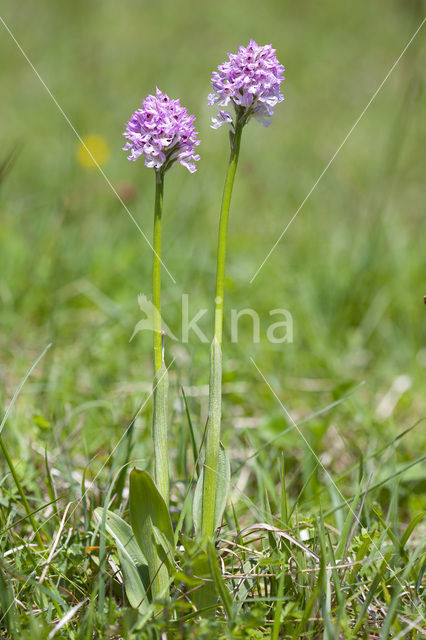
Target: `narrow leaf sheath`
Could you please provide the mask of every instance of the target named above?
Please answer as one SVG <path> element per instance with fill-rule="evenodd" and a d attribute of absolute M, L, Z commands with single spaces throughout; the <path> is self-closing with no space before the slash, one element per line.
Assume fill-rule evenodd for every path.
<path fill-rule="evenodd" d="M 214 536 L 215 522 L 216 485 L 217 483 L 216 473 L 220 442 L 221 412 L 221 389 L 222 367 L 222 353 L 221 348 L 215 336 L 211 345 L 210 364 L 209 412 L 206 445 L 206 453 L 204 473 L 202 515 L 202 533 L 210 538 Z"/>
<path fill-rule="evenodd" d="M 155 481 L 157 487 L 167 506 L 169 499 L 169 472 L 168 449 L 167 421 L 168 399 L 168 371 L 163 361 L 161 365 L 156 373 L 154 379 L 154 406 L 153 429 L 154 457 Z"/>

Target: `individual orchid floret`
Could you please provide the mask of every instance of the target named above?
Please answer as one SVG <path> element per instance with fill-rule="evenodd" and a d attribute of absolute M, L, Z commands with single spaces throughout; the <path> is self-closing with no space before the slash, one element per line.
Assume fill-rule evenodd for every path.
<path fill-rule="evenodd" d="M 218 70 L 213 72 L 211 82 L 214 92 L 208 95 L 208 102 L 210 106 L 228 107 L 233 106 L 235 110 L 235 124 L 232 114 L 227 110 L 219 109 L 217 117 L 212 118 L 212 127 L 217 128 L 226 123 L 231 126 L 233 132 L 238 121 L 243 126 L 253 116 L 267 127 L 274 112 L 274 107 L 280 102 L 284 100 L 284 96 L 280 93 L 280 86 L 284 79 L 284 67 L 278 61 L 272 45 L 259 46 L 254 40 L 250 40 L 247 47 L 240 46 L 237 54 L 228 54 L 229 60 L 218 66 Z"/>
<path fill-rule="evenodd" d="M 132 115 L 123 134 L 128 141 L 122 149 L 130 152 L 129 160 L 134 161 L 141 156 L 145 156 L 145 165 L 163 173 L 178 162 L 185 167 L 192 173 L 196 171 L 195 162 L 199 160 L 199 155 L 195 153 L 195 147 L 200 144 L 194 125 L 195 116 L 189 115 L 186 109 L 181 106 L 179 99 L 173 100 L 156 88 L 156 95 L 148 95 L 142 103 L 142 108 L 136 110 Z"/>

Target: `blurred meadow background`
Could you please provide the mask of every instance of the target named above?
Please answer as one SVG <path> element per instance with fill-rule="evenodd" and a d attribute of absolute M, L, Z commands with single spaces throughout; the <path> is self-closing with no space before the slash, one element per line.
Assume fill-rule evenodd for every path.
<path fill-rule="evenodd" d="M 2 1 L 0 30 L 1 88 L 0 111 L 0 162 L 14 154 L 0 181 L 0 400 L 4 409 L 30 366 L 48 343 L 53 344 L 23 389 L 2 434 L 35 507 L 43 500 L 45 448 L 56 480 L 72 499 L 80 495 L 81 474 L 93 480 L 151 388 L 151 333 L 140 333 L 130 342 L 134 326 L 142 317 L 136 296 L 151 293 L 151 250 L 113 191 L 117 193 L 150 240 L 155 178 L 142 162 L 127 162 L 122 135 L 127 118 L 156 85 L 196 114 L 201 141 L 197 174 L 192 176 L 178 165 L 166 176 L 163 259 L 175 282 L 163 271 L 163 317 L 174 333 L 181 336 L 181 295 L 188 294 L 191 315 L 208 308 L 200 326 L 211 339 L 218 215 L 228 151 L 227 131 L 209 128 L 214 110 L 206 106 L 211 72 L 227 55 L 253 38 L 261 44 L 272 42 L 285 69 L 284 98 L 267 130 L 254 122 L 245 130 L 230 219 L 224 347 L 223 437 L 235 468 L 264 446 L 249 462 L 247 477 L 235 476 L 232 498 L 248 524 L 251 520 L 237 500 L 241 489 L 262 509 L 265 500 L 258 469 L 271 486 L 278 480 L 281 452 L 286 456 L 290 494 L 298 495 L 299 509 L 309 511 L 309 501 L 324 481 L 324 475 L 296 430 L 275 438 L 291 424 L 252 362 L 251 356 L 296 421 L 318 413 L 300 428 L 334 479 L 426 415 L 425 232 L 424 152 L 426 141 L 424 66 L 426 43 L 421 29 L 253 282 L 249 282 L 423 20 L 426 4 L 416 0 L 377 0 L 370 2 L 255 0 L 180 1 Z M 182 449 L 189 435 L 180 386 L 185 388 L 193 422 L 200 435 L 206 420 L 209 347 L 191 333 L 189 344 L 166 340 L 166 360 L 171 364 L 171 440 L 175 483 L 185 474 Z M 380 458 L 365 464 L 374 484 L 416 461 L 426 446 L 424 423 L 420 423 Z M 397 477 L 401 521 L 407 521 L 425 505 L 426 465 L 416 464 Z M 149 401 L 136 420 L 132 456 L 144 468 L 149 465 L 151 406 Z M 293 343 L 271 344 L 266 338 L 270 309 L 285 308 L 293 315 Z M 261 341 L 253 345 L 251 319 L 241 319 L 238 344 L 230 343 L 229 309 L 254 308 L 261 318 Z M 83 138 L 95 136 L 95 150 L 105 177 L 86 158 L 75 132 Z M 94 503 L 107 478 L 106 465 L 89 496 Z M 386 486 L 374 496 L 386 506 L 389 498 Z M 351 475 L 338 484 L 344 493 L 351 492 Z M 30 65 L 6 29 L 6 24 L 28 57 Z"/>

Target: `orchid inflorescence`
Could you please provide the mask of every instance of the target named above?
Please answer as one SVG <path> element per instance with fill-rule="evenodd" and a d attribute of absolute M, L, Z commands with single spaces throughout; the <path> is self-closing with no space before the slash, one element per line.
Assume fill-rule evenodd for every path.
<path fill-rule="evenodd" d="M 213 72 L 211 82 L 214 92 L 208 96 L 208 102 L 210 106 L 227 107 L 231 105 L 235 108 L 236 118 L 246 124 L 252 116 L 266 126 L 270 125 L 270 119 L 273 115 L 275 105 L 284 100 L 284 96 L 280 93 L 280 86 L 284 79 L 284 67 L 278 62 L 272 45 L 259 46 L 254 40 L 250 40 L 247 47 L 240 46 L 237 54 L 228 54 L 229 60 L 218 66 L 218 70 Z M 213 128 L 217 128 L 226 123 L 230 124 L 232 131 L 235 127 L 232 114 L 227 110 L 219 109 L 217 117 L 211 119 Z"/>
<path fill-rule="evenodd" d="M 168 402 L 168 374 L 164 359 L 164 346 L 160 312 L 161 284 L 161 235 L 164 180 L 166 171 L 178 162 L 194 174 L 199 157 L 195 148 L 200 144 L 194 124 L 195 118 L 176 100 L 171 99 L 157 88 L 155 95 L 147 95 L 141 106 L 130 117 L 123 135 L 127 141 L 123 149 L 130 152 L 127 159 L 134 161 L 143 155 L 146 167 L 155 168 L 154 240 L 153 245 L 153 305 L 158 313 L 154 314 L 154 379 L 153 404 L 154 479 L 145 471 L 135 470 L 130 473 L 130 511 L 133 533 L 148 565 L 153 600 L 167 599 L 170 585 L 166 556 L 173 555 L 174 539 L 168 507 L 169 503 Z M 193 522 L 196 532 L 207 545 L 207 552 L 214 553 L 212 540 L 222 519 L 230 484 L 230 463 L 220 440 L 221 421 L 222 371 L 222 335 L 227 226 L 231 198 L 238 161 L 243 128 L 253 116 L 267 127 L 276 107 L 284 98 L 280 91 L 284 69 L 277 59 L 272 45 L 260 46 L 252 39 L 246 47 L 240 47 L 237 54 L 228 54 L 229 58 L 213 72 L 211 81 L 213 92 L 208 97 L 209 106 L 219 105 L 218 115 L 212 119 L 213 129 L 225 124 L 230 124 L 231 152 L 225 182 L 220 213 L 216 283 L 214 335 L 210 351 L 209 415 L 204 446 L 204 467 L 199 476 L 193 499 Z M 198 595 L 197 608 L 211 609 L 216 597 L 208 583 L 210 579 L 206 574 L 206 583 Z M 127 525 L 114 513 L 109 519 L 124 531 Z M 199 573 L 203 574 L 210 561 L 200 558 Z M 142 594 L 144 585 L 139 584 L 135 569 L 132 574 Z M 229 112 L 228 107 L 233 107 L 234 113 Z M 159 530 L 163 537 L 158 539 Z"/>
<path fill-rule="evenodd" d="M 195 116 L 189 115 L 186 109 L 180 105 L 180 100 L 171 99 L 156 87 L 156 95 L 148 95 L 143 102 L 142 107 L 134 112 L 127 123 L 124 135 L 128 141 L 122 149 L 131 151 L 128 160 L 134 161 L 141 156 L 145 155 L 145 166 L 164 172 L 178 162 L 188 169 L 192 173 L 196 171 L 195 162 L 199 160 L 199 155 L 195 153 L 195 147 L 201 143 L 196 137 L 198 133 L 194 126 Z"/>

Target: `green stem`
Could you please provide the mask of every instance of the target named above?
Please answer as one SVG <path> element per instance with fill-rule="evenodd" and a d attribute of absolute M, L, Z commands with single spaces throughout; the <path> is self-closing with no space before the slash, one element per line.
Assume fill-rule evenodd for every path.
<path fill-rule="evenodd" d="M 169 505 L 169 474 L 167 428 L 168 384 L 168 376 L 164 361 L 163 350 L 163 339 L 161 323 L 161 231 L 163 200 L 164 176 L 162 172 L 156 171 L 156 187 L 154 221 L 153 264 L 153 304 L 155 308 L 154 315 L 154 389 L 153 400 L 154 404 L 153 421 L 154 467 L 154 476 L 156 485 L 166 504 Z"/>
<path fill-rule="evenodd" d="M 153 436 L 154 458 L 154 477 L 157 488 L 168 507 L 169 504 L 169 471 L 167 421 L 168 403 L 168 375 L 164 360 L 163 338 L 161 316 L 161 239 L 164 181 L 164 173 L 156 170 L 156 182 L 153 243 L 153 301 L 154 309 L 154 381 L 153 404 Z M 150 558 L 148 564 L 152 582 L 151 591 L 154 599 L 161 597 L 168 598 L 168 592 L 169 577 L 166 565 L 162 563 L 155 543 L 153 540 L 149 550 Z"/>
<path fill-rule="evenodd" d="M 230 205 L 235 175 L 238 163 L 243 122 L 237 122 L 234 134 L 231 139 L 231 153 L 223 191 L 219 225 L 215 306 L 214 335 L 210 355 L 209 409 L 203 487 L 202 512 L 202 533 L 209 538 L 213 538 L 216 525 L 215 520 L 215 511 L 217 476 L 217 465 L 220 442 L 221 418 L 222 353 L 221 349 L 223 329 L 224 291 L 227 231 Z"/>
<path fill-rule="evenodd" d="M 227 233 L 228 222 L 230 205 L 235 175 L 238 163 L 242 130 L 244 125 L 242 124 L 237 124 L 231 145 L 231 153 L 223 191 L 219 225 L 218 244 L 216 286 L 214 333 L 220 347 L 222 343 L 223 312 L 224 306 L 224 288 L 226 257 Z"/>
<path fill-rule="evenodd" d="M 159 369 L 163 361 L 162 352 L 161 315 L 161 238 L 164 177 L 161 172 L 155 171 L 156 181 L 155 206 L 154 214 L 153 263 L 153 304 L 155 308 L 154 319 L 154 360 L 155 374 Z"/>
<path fill-rule="evenodd" d="M 0 446 L 3 452 L 5 458 L 8 465 L 16 486 L 22 500 L 25 510 L 27 514 L 35 535 L 37 541 L 41 547 L 44 547 L 44 543 L 40 533 L 38 525 L 35 519 L 32 514 L 28 501 L 26 497 L 15 468 L 6 446 L 3 440 L 0 436 Z"/>

